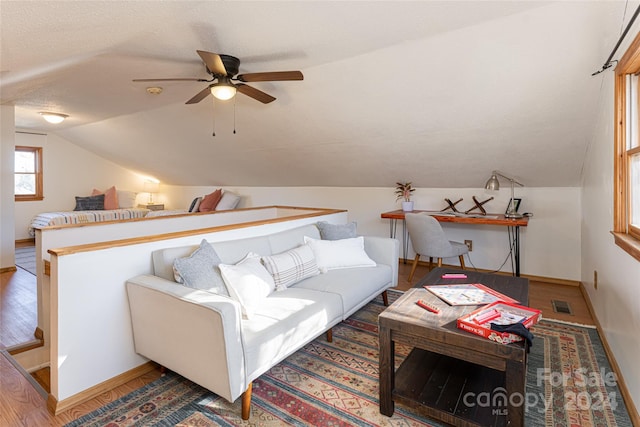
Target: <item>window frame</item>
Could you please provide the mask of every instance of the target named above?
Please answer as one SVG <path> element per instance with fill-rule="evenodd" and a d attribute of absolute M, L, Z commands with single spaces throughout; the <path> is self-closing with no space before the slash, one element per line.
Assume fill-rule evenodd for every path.
<path fill-rule="evenodd" d="M 14 194 L 15 200 L 16 202 L 21 201 L 39 201 L 44 199 L 43 186 L 43 158 L 42 154 L 43 150 L 42 147 L 22 146 L 15 146 L 14 156 L 17 151 L 30 152 L 34 154 L 35 178 L 36 190 L 35 194 L 21 195 Z M 14 171 L 14 177 L 18 172 Z"/>
<path fill-rule="evenodd" d="M 626 141 L 627 117 L 626 111 L 627 97 L 627 75 L 640 73 L 640 32 L 635 38 L 619 62 L 615 69 L 614 128 L 614 196 L 613 217 L 614 221 L 612 234 L 617 245 L 636 259 L 640 261 L 640 233 L 630 226 L 630 193 L 628 171 L 628 158 L 638 149 L 634 148 L 628 150 Z"/>

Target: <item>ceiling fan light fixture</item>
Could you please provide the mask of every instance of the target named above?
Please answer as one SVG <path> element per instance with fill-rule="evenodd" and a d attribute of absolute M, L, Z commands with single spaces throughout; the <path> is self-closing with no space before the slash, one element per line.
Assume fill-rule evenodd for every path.
<path fill-rule="evenodd" d="M 220 100 L 228 100 L 234 97 L 236 93 L 236 88 L 233 84 L 225 82 L 217 83 L 211 85 L 210 90 L 212 95 L 216 98 Z"/>
<path fill-rule="evenodd" d="M 48 122 L 54 124 L 58 124 L 64 121 L 69 116 L 65 114 L 48 112 L 39 112 L 40 115 Z"/>

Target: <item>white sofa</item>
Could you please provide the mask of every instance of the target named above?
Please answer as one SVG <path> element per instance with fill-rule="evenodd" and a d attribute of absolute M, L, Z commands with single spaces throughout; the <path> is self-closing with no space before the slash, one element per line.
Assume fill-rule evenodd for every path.
<path fill-rule="evenodd" d="M 249 320 L 242 318 L 240 304 L 232 298 L 184 286 L 174 281 L 173 264 L 175 258 L 189 256 L 198 246 L 171 248 L 153 252 L 154 275 L 142 275 L 131 279 L 126 283 L 131 313 L 136 352 L 210 390 L 231 402 L 242 396 L 242 419 L 249 419 L 252 381 L 324 332 L 331 341 L 331 328 L 349 316 L 381 293 L 387 305 L 386 290 L 397 285 L 398 275 L 399 243 L 395 239 L 364 236 L 365 253 L 375 262 L 377 266 L 333 269 L 303 280 L 283 290 L 271 293 L 264 301 Z M 265 256 L 281 253 L 304 243 L 304 236 L 321 239 L 317 225 L 312 224 L 265 236 L 211 243 L 224 264 L 236 264 L 250 251 Z"/>

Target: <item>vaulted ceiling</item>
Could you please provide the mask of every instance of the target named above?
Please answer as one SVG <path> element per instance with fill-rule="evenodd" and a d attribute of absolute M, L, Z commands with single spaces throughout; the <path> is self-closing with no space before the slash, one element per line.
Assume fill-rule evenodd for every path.
<path fill-rule="evenodd" d="M 557 2 L 471 1 L 244 2 L 240 1 L 2 1 L 0 5 L 0 95 L 2 104 L 15 104 L 17 128 L 55 133 L 77 145 L 131 169 L 176 185 L 297 186 L 393 186 L 397 180 L 409 180 L 419 187 L 478 187 L 494 168 L 519 178 L 529 187 L 579 186 L 582 165 L 598 115 L 599 98 L 613 96 L 600 90 L 604 75 L 591 76 L 604 62 L 636 6 L 615 1 Z M 195 105 L 184 103 L 208 84 L 196 82 L 135 83 L 137 78 L 208 77 L 196 49 L 228 54 L 241 58 L 240 72 L 301 70 L 304 81 L 250 83 L 278 99 L 265 105 L 241 94 L 226 103 L 209 97 Z M 38 111 L 55 111 L 71 116 L 59 126 L 45 124 Z M 161 95 L 148 94 L 147 86 L 162 86 Z"/>

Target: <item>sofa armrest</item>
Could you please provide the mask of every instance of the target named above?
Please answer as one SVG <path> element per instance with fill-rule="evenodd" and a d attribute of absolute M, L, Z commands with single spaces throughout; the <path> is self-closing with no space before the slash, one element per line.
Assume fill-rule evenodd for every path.
<path fill-rule="evenodd" d="M 241 313 L 239 304 L 230 298 L 202 290 L 192 289 L 153 275 L 141 275 L 128 280 L 126 285 L 132 321 L 135 348 L 136 352 L 212 391 L 232 402 L 247 389 L 244 353 L 241 329 Z"/>
<path fill-rule="evenodd" d="M 392 282 L 391 287 L 394 287 L 398 285 L 399 252 L 399 242 L 397 239 L 374 236 L 364 236 L 364 240 L 365 250 L 369 257 L 375 261 L 376 263 L 388 265 L 392 268 Z"/>

